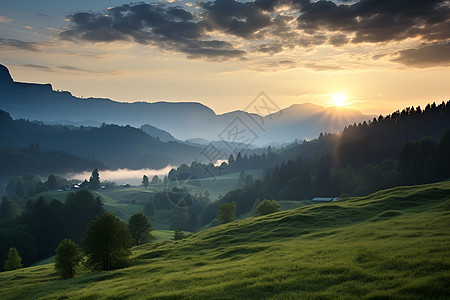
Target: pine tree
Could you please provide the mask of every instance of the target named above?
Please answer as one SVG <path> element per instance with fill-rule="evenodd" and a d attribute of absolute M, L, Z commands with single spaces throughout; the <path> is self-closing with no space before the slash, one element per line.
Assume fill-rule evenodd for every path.
<path fill-rule="evenodd" d="M 157 175 L 153 175 L 155 176 L 152 178 L 151 184 L 154 185 L 158 184 L 160 183 L 159 178 Z"/>
<path fill-rule="evenodd" d="M 5 260 L 4 269 L 5 271 L 9 271 L 18 269 L 23 268 L 22 261 L 22 259 L 17 250 L 15 247 L 11 247 L 7 255 L 7 259 Z"/>
<path fill-rule="evenodd" d="M 100 181 L 99 172 L 97 168 L 96 167 L 93 171 L 89 181 L 89 189 L 96 190 L 100 189 Z"/>

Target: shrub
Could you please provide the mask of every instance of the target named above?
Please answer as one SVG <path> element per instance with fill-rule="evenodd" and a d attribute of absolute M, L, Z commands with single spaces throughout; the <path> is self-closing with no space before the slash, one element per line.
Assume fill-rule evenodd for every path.
<path fill-rule="evenodd" d="M 260 216 L 269 214 L 274 213 L 280 211 L 280 205 L 277 201 L 273 200 L 270 200 L 264 199 L 256 208 L 255 216 Z"/>

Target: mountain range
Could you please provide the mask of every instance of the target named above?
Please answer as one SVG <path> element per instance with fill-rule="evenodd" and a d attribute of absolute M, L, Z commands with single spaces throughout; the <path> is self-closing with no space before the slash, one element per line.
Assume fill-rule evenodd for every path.
<path fill-rule="evenodd" d="M 130 125 L 138 128 L 147 124 L 170 133 L 159 138 L 164 141 L 172 140 L 171 136 L 179 140 L 184 140 L 200 138 L 212 141 L 240 142 L 248 144 L 261 145 L 272 143 L 282 143 L 315 138 L 322 132 L 340 132 L 347 124 L 359 123 L 372 117 L 353 109 L 326 107 L 309 103 L 291 105 L 290 107 L 278 110 L 264 116 L 239 110 L 223 114 L 217 114 L 210 108 L 200 103 L 194 102 L 137 102 L 129 103 L 100 98 L 79 98 L 66 91 L 54 91 L 51 84 L 42 84 L 15 82 L 11 76 L 7 67 L 0 65 L 0 109 L 9 112 L 14 119 L 21 119 L 38 120 L 48 124 L 78 125 L 83 124 L 94 125 L 104 123 L 123 125 Z M 244 136 L 239 137 L 234 133 L 245 132 Z M 143 129 L 150 130 L 151 126 Z M 152 128 L 153 133 L 157 132 Z"/>

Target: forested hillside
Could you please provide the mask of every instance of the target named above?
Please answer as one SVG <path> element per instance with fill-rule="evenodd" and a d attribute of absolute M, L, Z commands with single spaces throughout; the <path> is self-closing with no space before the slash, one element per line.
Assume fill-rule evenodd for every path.
<path fill-rule="evenodd" d="M 238 211 L 245 211 L 252 207 L 252 202 L 259 198 L 297 200 L 323 196 L 334 197 L 342 195 L 366 195 L 379 189 L 403 185 L 427 183 L 443 180 L 450 177 L 450 105 L 450 101 L 446 103 L 427 105 L 424 110 L 411 108 L 361 124 L 348 126 L 339 134 L 321 134 L 318 139 L 304 142 L 300 145 L 291 147 L 278 155 L 282 163 L 267 171 L 264 181 L 258 180 L 242 189 L 228 193 L 222 198 L 223 202 L 236 201 Z"/>
<path fill-rule="evenodd" d="M 169 164 L 179 164 L 191 160 L 200 152 L 200 148 L 172 141 L 165 143 L 150 136 L 141 130 L 128 126 L 108 125 L 104 124 L 100 128 L 92 127 L 82 127 L 52 126 L 26 120 L 13 120 L 7 112 L 0 110 L 0 146 L 23 147 L 28 147 L 32 144 L 39 146 L 42 151 L 63 151 L 83 157 L 102 161 L 107 167 L 116 168 L 161 168 Z"/>

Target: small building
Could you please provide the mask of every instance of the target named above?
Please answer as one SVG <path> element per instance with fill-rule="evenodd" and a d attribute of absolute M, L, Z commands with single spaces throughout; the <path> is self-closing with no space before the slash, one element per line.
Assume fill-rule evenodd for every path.
<path fill-rule="evenodd" d="M 339 197 L 316 197 L 311 200 L 314 202 L 333 202 L 339 200 Z"/>

